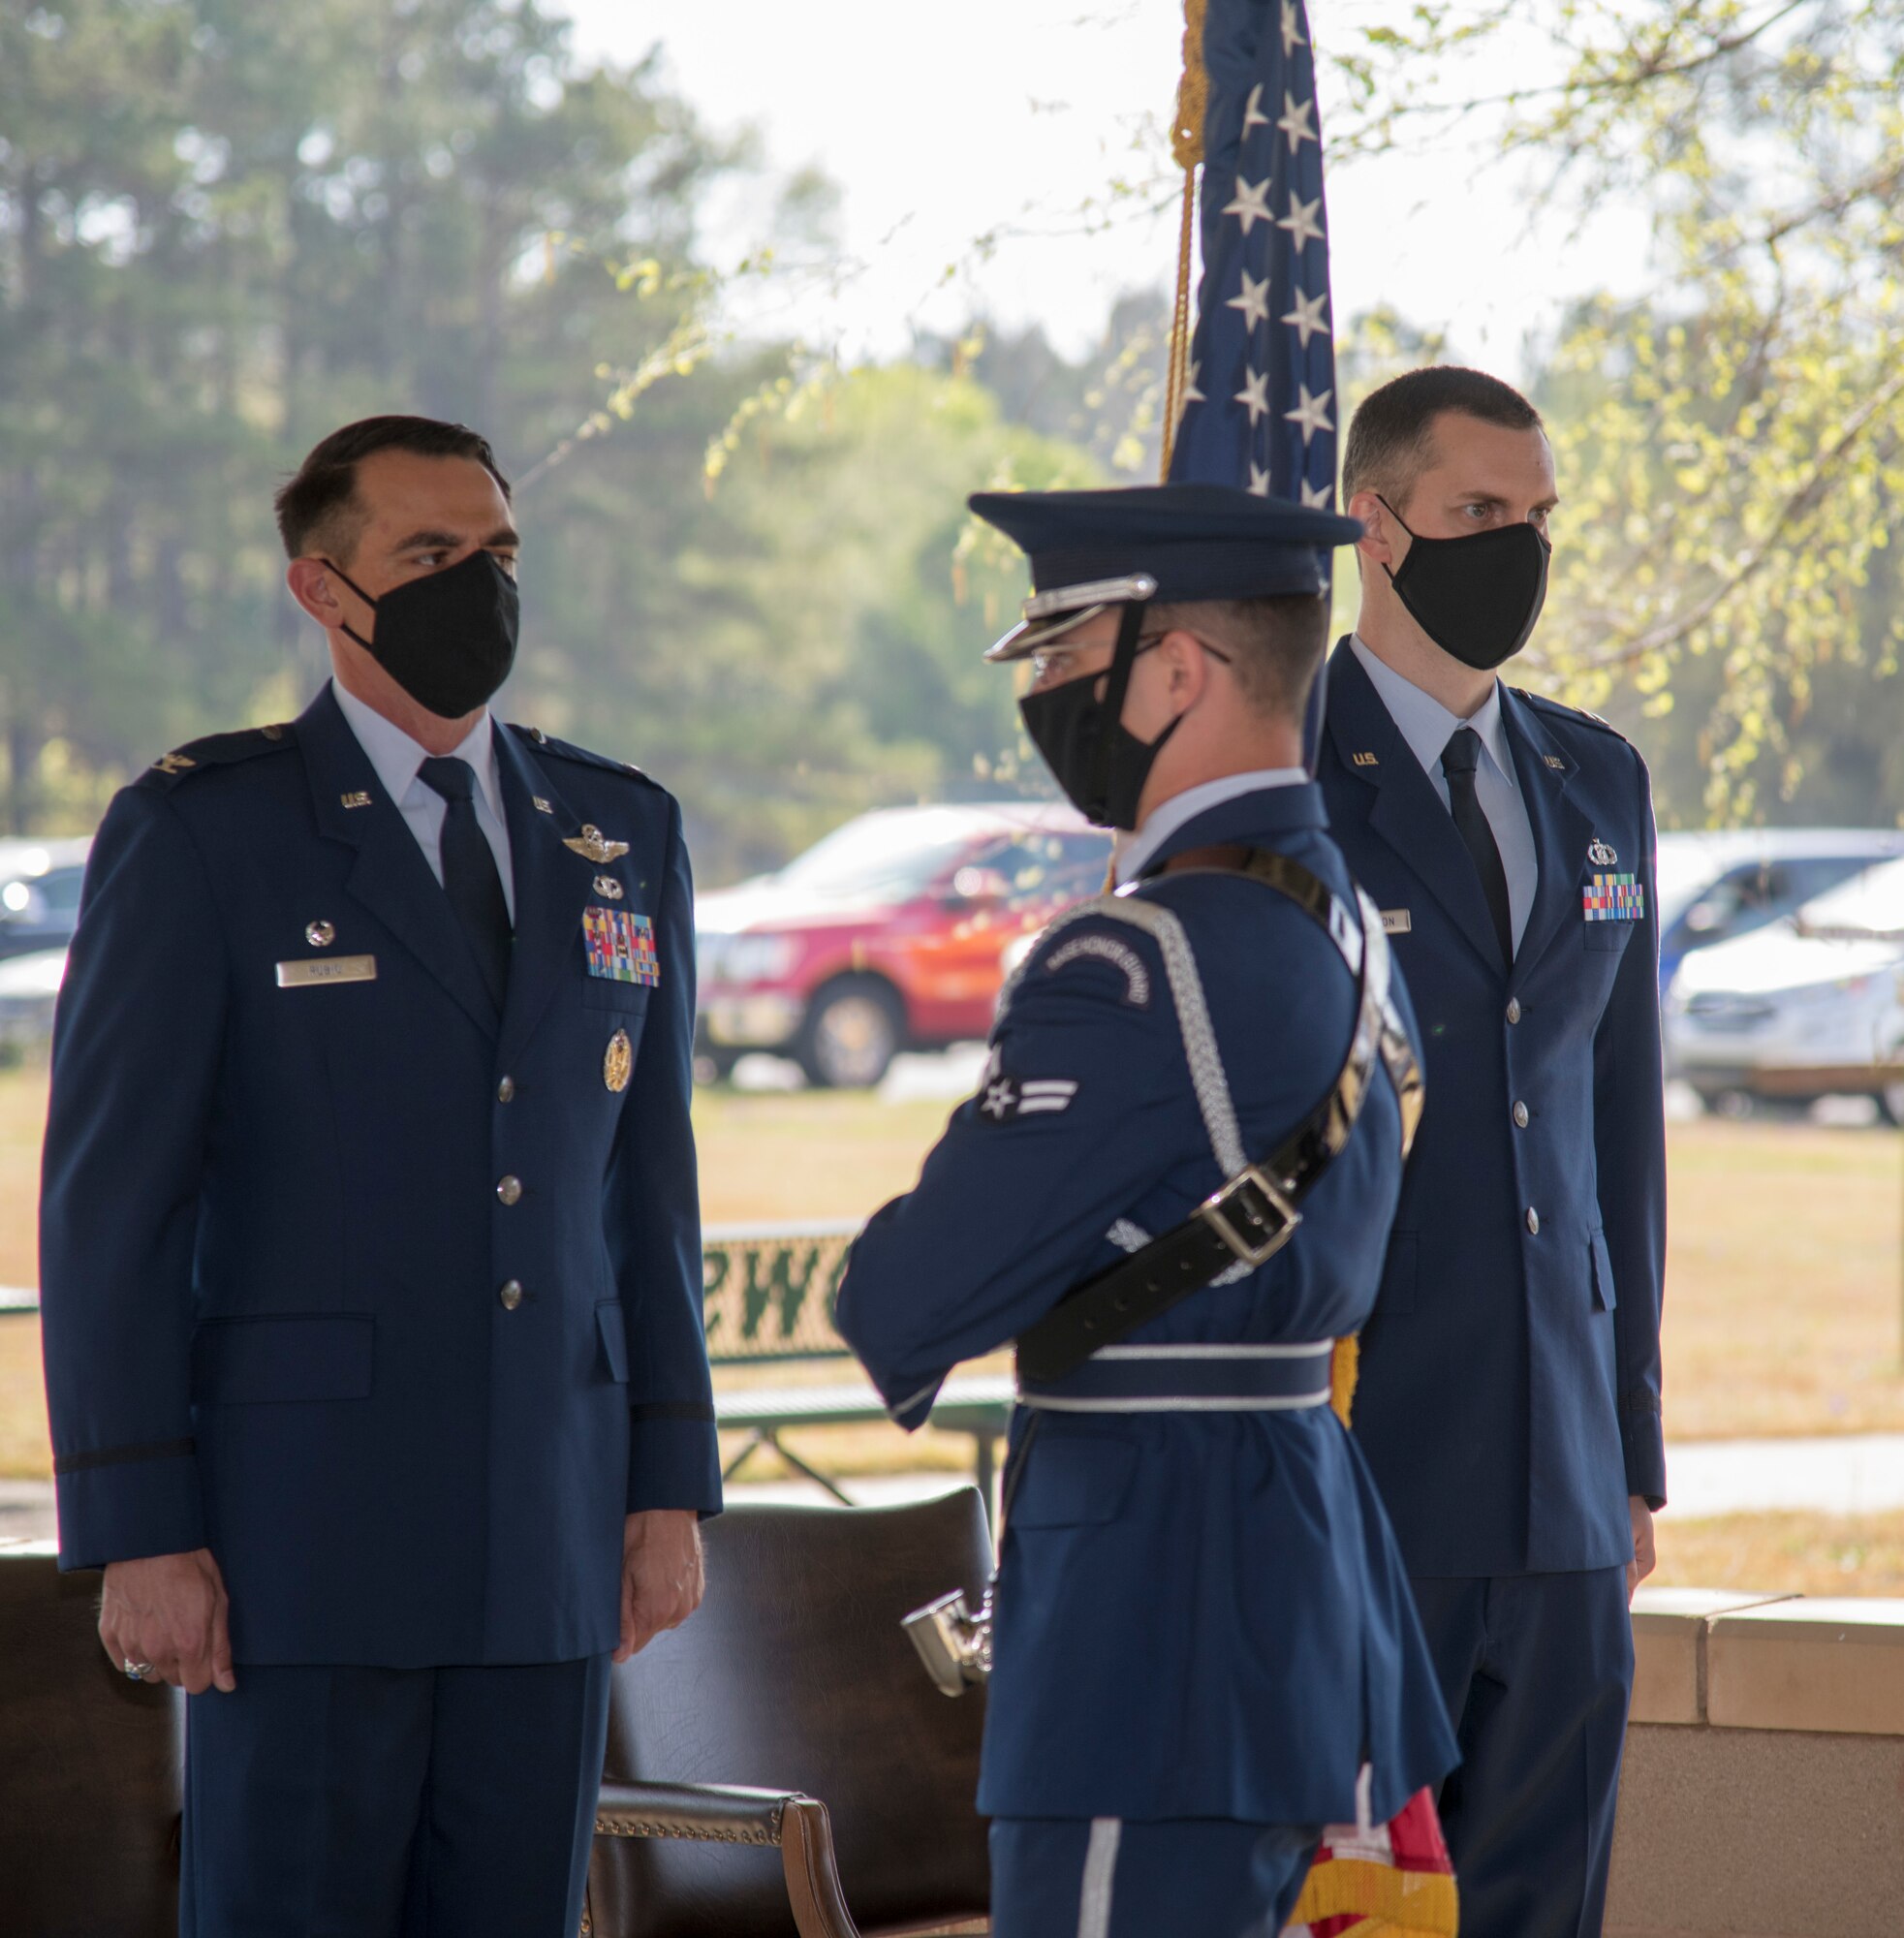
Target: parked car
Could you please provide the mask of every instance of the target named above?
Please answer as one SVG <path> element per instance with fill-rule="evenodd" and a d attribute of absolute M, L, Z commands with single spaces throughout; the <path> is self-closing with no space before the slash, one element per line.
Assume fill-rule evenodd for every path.
<path fill-rule="evenodd" d="M 11 1062 L 49 1042 L 51 1036 L 54 1007 L 66 965 L 67 950 L 53 949 L 19 954 L 0 962 L 0 1063 Z"/>
<path fill-rule="evenodd" d="M 1832 1093 L 1872 1095 L 1891 1121 L 1904 1123 L 1904 860 L 1866 869 L 1786 917 L 1689 956 L 1680 967 L 1664 1010 L 1668 1070 L 1712 1103 L 1730 1094 L 1808 1102 Z"/>
<path fill-rule="evenodd" d="M 48 950 L 64 950 L 76 928 L 89 839 L 45 841 L 0 840 L 0 959 Z"/>
<path fill-rule="evenodd" d="M 1656 883 L 1661 935 L 1660 985 L 1664 995 L 1680 964 L 1692 953 L 1766 926 L 1879 860 L 1904 857 L 1904 829 L 1763 829 L 1720 832 L 1671 831 L 1659 835 Z"/>
<path fill-rule="evenodd" d="M 1000 954 L 1016 936 L 1039 929 L 1063 908 L 1102 889 L 1109 859 L 1109 837 L 1059 803 L 1007 803 L 881 809 L 845 824 L 778 873 L 698 897 L 696 915 L 700 997 L 698 1050 L 714 1069 L 725 1074 L 744 1052 L 762 1050 L 795 1057 L 816 1086 L 861 1087 L 876 1084 L 899 1049 L 935 1047 L 986 1035 L 1003 977 Z"/>

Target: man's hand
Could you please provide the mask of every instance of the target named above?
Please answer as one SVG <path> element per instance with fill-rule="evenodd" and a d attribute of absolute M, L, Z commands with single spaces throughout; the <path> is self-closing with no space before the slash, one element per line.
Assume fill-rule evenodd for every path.
<path fill-rule="evenodd" d="M 99 1630 L 103 1646 L 116 1669 L 123 1671 L 127 1661 L 151 1665 L 144 1680 L 172 1683 L 196 1696 L 213 1685 L 226 1693 L 235 1689 L 229 1631 L 229 1602 L 221 1575 L 209 1548 L 107 1564 L 105 1572 Z"/>
<path fill-rule="evenodd" d="M 1630 1605 L 1638 1586 L 1656 1569 L 1656 1551 L 1653 1514 L 1644 1498 L 1631 1495 L 1629 1499 L 1634 1550 L 1634 1557 L 1627 1567 L 1627 1582 Z"/>
<path fill-rule="evenodd" d="M 625 1523 L 619 1644 L 612 1657 L 617 1664 L 626 1661 L 663 1631 L 680 1626 L 698 1608 L 705 1586 L 697 1512 L 654 1510 L 628 1515 Z"/>

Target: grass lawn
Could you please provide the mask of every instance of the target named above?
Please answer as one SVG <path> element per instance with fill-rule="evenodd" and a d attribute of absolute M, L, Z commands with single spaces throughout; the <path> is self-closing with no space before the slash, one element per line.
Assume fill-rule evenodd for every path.
<path fill-rule="evenodd" d="M 1899 1207 L 1904 1198 L 1904 1143 L 1895 1132 L 1710 1121 L 1671 1128 L 1670 1151 L 1671 1189 L 1666 1344 L 1668 1431 L 1676 1439 L 1904 1429 L 1904 1373 L 1900 1372 Z M 709 1222 L 862 1216 L 911 1183 L 949 1109 L 942 1101 L 887 1105 L 854 1094 L 743 1094 L 712 1089 L 697 1096 L 703 1212 Z M 36 1284 L 33 1209 L 46 1078 L 31 1070 L 0 1073 L 0 1284 Z M 47 1467 L 35 1323 L 0 1319 L 0 1475 L 44 1475 Z M 961 1438 L 872 1428 L 813 1433 L 793 1443 L 837 1472 L 871 1472 L 915 1465 L 961 1469 L 970 1444 Z M 1888 1536 L 1873 1536 L 1872 1554 L 1898 1554 L 1904 1522 Z M 749 1472 L 771 1474 L 774 1462 L 764 1457 Z"/>
<path fill-rule="evenodd" d="M 1678 1523 L 1668 1513 L 1659 1523 L 1660 1566 L 1649 1581 L 1653 1584 L 1827 1596 L 1904 1596 L 1904 1514 L 1837 1516 L 1806 1514 L 1747 1515 Z"/>

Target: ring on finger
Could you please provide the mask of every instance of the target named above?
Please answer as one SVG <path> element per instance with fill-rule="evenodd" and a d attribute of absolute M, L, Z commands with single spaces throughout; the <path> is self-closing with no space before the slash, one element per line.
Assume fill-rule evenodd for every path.
<path fill-rule="evenodd" d="M 122 1672 L 131 1679 L 141 1682 L 153 1673 L 153 1665 L 147 1661 L 137 1660 L 128 1656 L 122 1660 Z"/>

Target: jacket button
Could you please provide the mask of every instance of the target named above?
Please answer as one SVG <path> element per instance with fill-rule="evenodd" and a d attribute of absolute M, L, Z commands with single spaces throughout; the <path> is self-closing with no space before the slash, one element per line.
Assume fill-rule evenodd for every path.
<path fill-rule="evenodd" d="M 513 1279 L 507 1281 L 500 1287 L 498 1295 L 500 1303 L 505 1310 L 514 1311 L 520 1305 L 523 1297 L 523 1289 L 519 1281 Z"/>
<path fill-rule="evenodd" d="M 1525 1129 L 1531 1120 L 1528 1108 L 1523 1101 L 1514 1101 L 1512 1111 L 1513 1121 L 1517 1128 Z"/>
<path fill-rule="evenodd" d="M 496 1192 L 501 1203 L 506 1206 L 513 1206 L 521 1199 L 523 1188 L 520 1180 L 513 1174 L 507 1174 L 497 1183 Z"/>
<path fill-rule="evenodd" d="M 506 1075 L 498 1081 L 496 1094 L 498 1102 L 505 1105 L 513 1101 L 515 1095 L 515 1085 L 513 1078 Z"/>
<path fill-rule="evenodd" d="M 1509 1000 L 1506 1012 L 1507 1022 L 1511 1025 L 1517 1024 L 1521 1016 L 1521 1008 L 1516 997 Z"/>
<path fill-rule="evenodd" d="M 1525 1216 L 1526 1228 L 1530 1235 L 1538 1235 L 1541 1228 L 1541 1222 L 1537 1209 L 1531 1206 L 1527 1210 Z"/>

